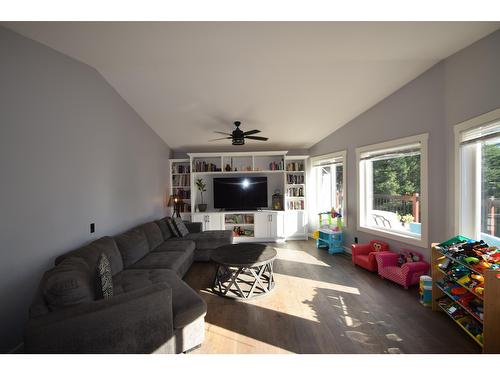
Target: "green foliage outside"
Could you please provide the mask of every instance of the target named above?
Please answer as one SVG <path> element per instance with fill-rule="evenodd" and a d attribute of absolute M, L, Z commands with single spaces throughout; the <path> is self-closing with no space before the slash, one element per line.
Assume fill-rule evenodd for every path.
<path fill-rule="evenodd" d="M 373 162 L 373 194 L 398 195 L 411 195 L 415 193 L 420 193 L 420 155 L 409 156 L 376 161 Z"/>
<path fill-rule="evenodd" d="M 414 219 L 412 215 L 412 202 L 378 197 L 375 195 L 394 195 L 398 196 L 409 195 L 416 193 L 420 193 L 420 155 L 414 155 L 376 161 L 373 162 L 373 191 L 374 195 L 373 208 L 379 210 L 394 212 L 398 213 L 402 222 L 412 222 Z"/>
<path fill-rule="evenodd" d="M 496 198 L 500 198 L 500 143 L 497 144 L 483 145 L 483 190 L 484 198 L 494 197 Z"/>
<path fill-rule="evenodd" d="M 500 238 L 500 156 L 500 143 L 494 144 L 484 144 L 482 150 L 482 178 L 483 184 L 482 191 L 483 195 L 482 210 L 482 232 L 490 234 Z M 490 219 L 490 210 L 493 203 L 495 206 L 495 216 Z M 494 233 L 492 233 L 490 225 L 493 218 L 495 227 Z M 491 200 L 491 196 L 496 199 Z"/>

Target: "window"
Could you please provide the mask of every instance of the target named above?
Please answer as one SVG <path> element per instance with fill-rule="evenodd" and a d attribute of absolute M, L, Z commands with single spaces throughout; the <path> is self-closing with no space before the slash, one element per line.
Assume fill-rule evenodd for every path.
<path fill-rule="evenodd" d="M 362 147 L 357 149 L 358 179 L 358 230 L 384 236 L 423 247 L 427 246 L 427 146 L 427 134 L 416 136 L 369 146 Z"/>
<path fill-rule="evenodd" d="M 313 206 L 311 210 L 315 217 L 313 222 L 317 224 L 317 214 L 321 212 L 329 212 L 332 208 L 341 213 L 344 225 L 346 225 L 345 204 L 345 163 L 346 151 L 325 155 L 315 157 L 311 159 L 313 183 L 313 190 L 315 195 L 312 200 Z"/>
<path fill-rule="evenodd" d="M 482 239 L 490 245 L 500 246 L 500 117 L 491 120 L 491 116 L 495 117 L 497 113 L 493 112 L 456 127 L 456 134 L 458 157 L 458 183 L 459 189 L 458 200 L 459 216 L 458 228 L 459 233 L 474 239 Z"/>

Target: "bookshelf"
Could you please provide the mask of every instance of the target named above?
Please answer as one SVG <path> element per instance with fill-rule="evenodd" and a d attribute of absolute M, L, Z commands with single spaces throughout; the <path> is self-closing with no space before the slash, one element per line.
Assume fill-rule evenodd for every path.
<path fill-rule="evenodd" d="M 287 238 L 303 239 L 307 239 L 307 221 L 306 192 L 307 182 L 306 163 L 309 156 L 303 155 L 287 155 L 285 158 L 285 174 L 284 178 L 285 194 L 285 227 Z"/>
<path fill-rule="evenodd" d="M 185 220 L 189 220 L 191 211 L 191 168 L 190 159 L 169 159 L 170 174 L 169 195 L 177 195 L 182 199 L 183 203 L 180 210 L 181 217 Z M 173 213 L 173 207 L 169 207 L 171 216 Z"/>
<path fill-rule="evenodd" d="M 232 230 L 235 234 L 235 242 L 260 241 L 280 241 L 284 239 L 307 239 L 306 190 L 306 162 L 308 157 L 304 155 L 294 156 L 287 155 L 287 151 L 257 151 L 253 152 L 223 152 L 189 153 L 187 159 L 171 159 L 171 194 L 176 193 L 186 194 L 184 210 L 181 214 L 182 218 L 203 223 L 203 230 L 220 229 Z M 225 176 L 248 176 L 253 177 L 266 176 L 268 183 L 268 207 L 257 211 L 237 212 L 224 211 L 213 207 L 213 179 Z M 196 211 L 197 204 L 201 202 L 201 196 L 196 188 L 195 183 L 196 179 L 202 179 L 206 185 L 206 191 L 203 195 L 207 210 L 200 212 Z M 277 191 L 282 196 L 283 202 L 281 210 L 272 210 L 272 197 Z"/>
<path fill-rule="evenodd" d="M 285 197 L 285 208 L 288 210 L 297 210 L 304 211 L 306 203 L 305 195 L 306 181 L 305 182 L 306 176 L 305 169 L 307 156 L 287 156 L 285 163 L 285 184 L 286 188 Z"/>

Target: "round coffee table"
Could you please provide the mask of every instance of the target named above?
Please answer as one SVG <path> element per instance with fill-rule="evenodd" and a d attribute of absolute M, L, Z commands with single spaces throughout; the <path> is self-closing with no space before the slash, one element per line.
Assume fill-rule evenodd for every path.
<path fill-rule="evenodd" d="M 213 288 L 213 291 L 219 295 L 230 298 L 239 299 L 249 299 L 265 295 L 271 291 L 275 285 L 273 274 L 273 262 L 276 257 L 277 253 L 275 249 L 264 244 L 247 243 L 245 244 L 236 244 L 226 245 L 218 248 L 213 252 L 211 259 L 216 263 L 216 271 Z"/>

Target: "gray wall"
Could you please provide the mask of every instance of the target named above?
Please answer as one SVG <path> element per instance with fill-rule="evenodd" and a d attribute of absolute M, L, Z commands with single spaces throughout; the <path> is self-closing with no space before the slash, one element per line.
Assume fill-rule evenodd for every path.
<path fill-rule="evenodd" d="M 34 41 L 27 39 L 4 28 L 0 28 L 0 224 L 0 352 L 7 352 L 20 343 L 29 305 L 43 271 L 49 268 L 57 255 L 104 235 L 116 234 L 144 221 L 160 217 L 164 212 L 164 197 L 167 191 L 169 148 L 95 70 Z M 96 225 L 96 234 L 89 234 L 89 225 L 93 221 Z"/>
<path fill-rule="evenodd" d="M 442 241 L 454 234 L 454 186 L 453 179 L 454 157 L 453 150 L 454 146 L 453 125 L 494 109 L 500 107 L 500 30 L 492 34 L 442 61 L 402 88 L 324 139 L 312 147 L 308 152 L 313 156 L 347 149 L 347 204 L 348 225 L 346 229 L 346 245 L 351 244 L 356 235 L 363 242 L 376 237 L 356 230 L 356 221 L 357 217 L 355 148 L 362 146 L 423 133 L 429 133 L 429 243 Z M 384 239 L 396 249 L 409 246 L 399 242 Z M 427 249 L 418 249 L 428 257 L 431 252 Z"/>

